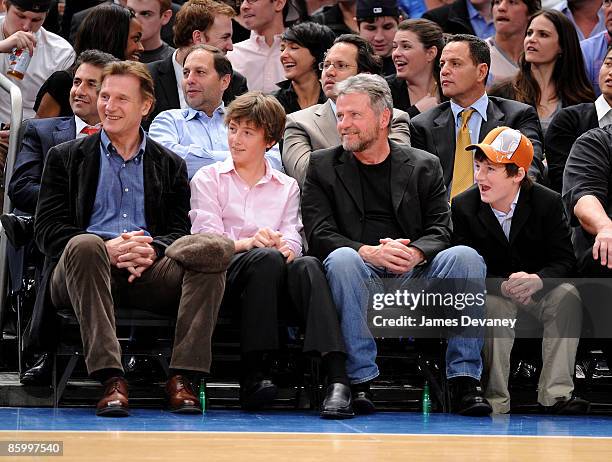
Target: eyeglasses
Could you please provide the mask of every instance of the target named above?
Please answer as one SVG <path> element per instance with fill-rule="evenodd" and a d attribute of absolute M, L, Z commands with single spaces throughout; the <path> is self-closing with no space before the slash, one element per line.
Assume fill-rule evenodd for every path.
<path fill-rule="evenodd" d="M 610 8 L 608 7 L 612 6 L 612 0 L 603 0 L 603 7 Z"/>
<path fill-rule="evenodd" d="M 320 62 L 318 66 L 320 71 L 327 70 L 332 66 L 338 71 L 344 71 L 350 68 L 354 68 L 358 67 L 354 65 L 350 65 L 342 62 L 332 62 L 327 61 L 323 62 Z"/>

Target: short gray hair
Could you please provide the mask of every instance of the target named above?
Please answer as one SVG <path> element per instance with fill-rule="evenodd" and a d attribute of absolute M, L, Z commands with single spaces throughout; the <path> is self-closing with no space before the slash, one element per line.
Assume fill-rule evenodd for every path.
<path fill-rule="evenodd" d="M 379 115 L 387 108 L 393 113 L 393 101 L 390 89 L 386 80 L 381 76 L 374 74 L 361 73 L 346 79 L 336 84 L 335 88 L 337 93 L 337 98 L 343 95 L 359 93 L 368 95 L 373 110 Z"/>

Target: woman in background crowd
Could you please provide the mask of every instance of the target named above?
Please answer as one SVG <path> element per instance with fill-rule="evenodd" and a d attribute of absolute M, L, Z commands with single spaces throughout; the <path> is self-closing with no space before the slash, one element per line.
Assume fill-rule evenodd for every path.
<path fill-rule="evenodd" d="M 111 4 L 105 4 L 97 7 L 88 14 L 79 28 L 74 46 L 77 56 L 83 51 L 90 49 L 95 49 L 109 53 L 121 60 L 131 60 L 138 61 L 140 53 L 145 50 L 141 42 L 142 26 L 129 9 Z M 72 85 L 73 69 L 54 72 L 41 87 L 38 93 L 34 107 L 37 118 L 43 118 L 61 116 L 72 116 L 72 111 L 69 104 L 69 92 Z"/>
<path fill-rule="evenodd" d="M 592 86 L 586 76 L 584 62 L 575 28 L 566 16 L 555 10 L 542 10 L 531 17 L 523 43 L 523 52 L 519 60 L 519 72 L 514 80 L 495 86 L 489 94 L 516 100 L 534 106 L 538 113 L 544 134 L 553 116 L 563 107 L 596 100 Z"/>
<path fill-rule="evenodd" d="M 392 56 L 397 73 L 386 78 L 391 90 L 395 108 L 405 111 L 412 117 L 438 105 L 443 98 L 439 81 L 440 71 L 439 61 L 444 44 L 443 32 L 439 25 L 429 20 L 423 19 L 410 19 L 401 22 L 394 39 Z"/>
<path fill-rule="evenodd" d="M 326 98 L 321 88 L 319 64 L 323 61 L 325 52 L 332 46 L 335 36 L 332 30 L 326 26 L 311 22 L 305 22 L 290 27 L 284 32 L 281 38 L 281 55 L 280 59 L 284 69 L 286 80 L 277 84 L 280 88 L 272 93 L 279 101 L 287 114 L 301 110 L 316 104 L 325 102 Z"/>

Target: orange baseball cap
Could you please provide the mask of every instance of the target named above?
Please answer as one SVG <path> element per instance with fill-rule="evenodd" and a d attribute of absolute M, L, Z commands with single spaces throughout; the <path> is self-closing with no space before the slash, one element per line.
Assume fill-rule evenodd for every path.
<path fill-rule="evenodd" d="M 523 167 L 526 172 L 528 171 L 534 156 L 534 150 L 531 141 L 519 131 L 505 126 L 501 126 L 495 128 L 488 133 L 481 143 L 469 145 L 466 150 L 478 149 L 485 154 L 488 159 L 493 163 L 514 164 L 519 167 Z"/>

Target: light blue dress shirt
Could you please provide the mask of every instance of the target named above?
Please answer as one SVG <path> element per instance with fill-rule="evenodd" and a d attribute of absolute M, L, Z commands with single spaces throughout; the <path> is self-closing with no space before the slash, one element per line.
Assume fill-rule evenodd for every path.
<path fill-rule="evenodd" d="M 596 95 L 599 96 L 601 92 L 598 79 L 601 66 L 605 57 L 609 41 L 609 36 L 607 31 L 604 31 L 585 40 L 580 43 L 584 59 L 587 76 L 594 88 Z"/>
<path fill-rule="evenodd" d="M 149 129 L 149 136 L 185 160 L 187 165 L 188 175 L 190 180 L 201 167 L 225 160 L 230 155 L 227 134 L 227 128 L 224 122 L 225 108 L 223 102 L 210 117 L 205 113 L 192 108 L 167 110 L 162 112 L 155 117 Z M 266 153 L 266 157 L 270 162 L 273 168 L 283 171 L 279 150 L 277 144 Z"/>
<path fill-rule="evenodd" d="M 484 40 L 485 39 L 495 34 L 495 29 L 493 21 L 487 22 L 480 14 L 472 4 L 470 0 L 466 0 L 467 8 L 470 22 L 477 36 Z"/>
<path fill-rule="evenodd" d="M 562 12 L 574 25 L 578 36 L 579 41 L 585 40 L 586 38 L 580 28 L 576 26 L 575 20 L 566 0 L 564 0 L 552 8 Z M 598 23 L 590 33 L 590 38 L 602 32 L 606 31 L 605 24 L 604 13 L 602 8 L 600 8 L 598 14 L 599 19 Z"/>
<path fill-rule="evenodd" d="M 475 111 L 470 118 L 468 122 L 468 126 L 470 133 L 470 138 L 472 143 L 479 143 L 480 128 L 483 120 L 487 122 L 487 109 L 489 102 L 487 94 L 485 92 L 480 98 L 473 103 L 470 107 L 474 109 Z M 461 125 L 461 117 L 460 113 L 465 109 L 469 109 L 460 106 L 451 100 L 450 104 L 455 122 L 455 135 L 458 135 Z"/>
<path fill-rule="evenodd" d="M 126 161 L 117 152 L 104 130 L 100 131 L 100 170 L 92 214 L 87 229 L 88 233 L 95 234 L 105 239 L 112 239 L 125 232 L 144 230 L 146 235 L 149 235 L 144 210 L 145 197 L 144 188 L 143 158 L 146 147 L 146 136 L 141 128 L 141 136 L 142 140 L 137 152 L 132 158 Z"/>

